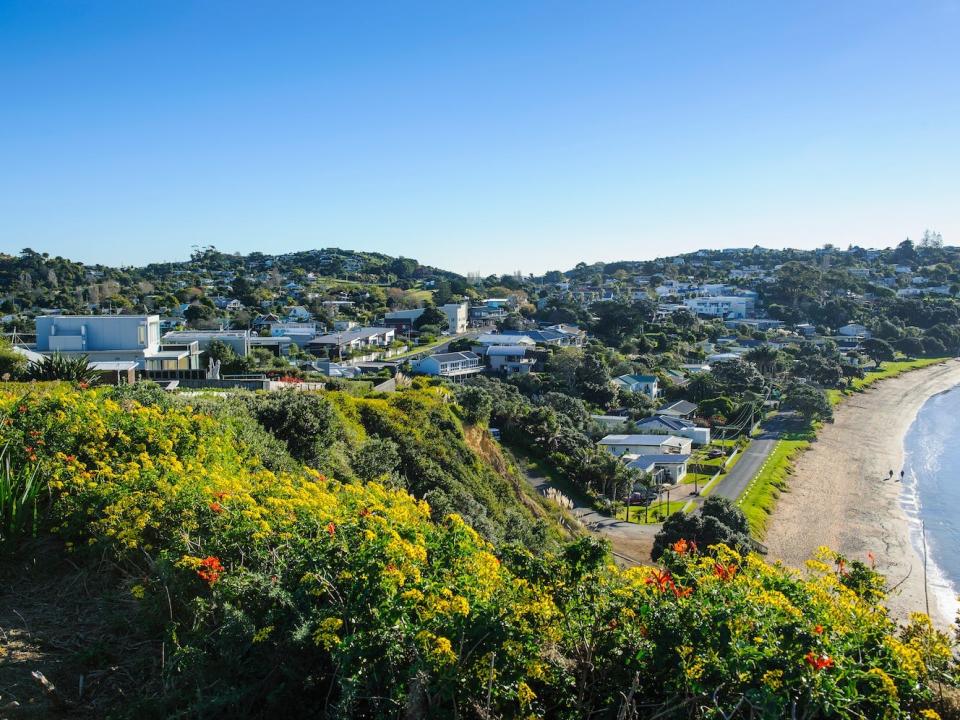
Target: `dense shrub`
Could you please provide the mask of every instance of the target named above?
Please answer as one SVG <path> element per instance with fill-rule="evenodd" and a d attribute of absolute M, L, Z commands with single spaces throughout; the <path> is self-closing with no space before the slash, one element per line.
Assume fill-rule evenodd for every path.
<path fill-rule="evenodd" d="M 650 717 L 677 718 L 762 717 L 930 717 L 934 683 L 953 679 L 949 643 L 920 615 L 900 632 L 879 603 L 881 580 L 863 566 L 854 578 L 841 559 L 824 550 L 807 577 L 719 546 L 701 555 L 682 537 L 663 551 L 663 566 L 619 570 L 610 562 L 604 544 L 585 538 L 558 554 L 505 545 L 499 552 L 455 514 L 434 523 L 428 504 L 378 484 L 343 484 L 304 467 L 270 472 L 237 436 L 234 426 L 190 409 L 117 403 L 104 391 L 80 392 L 61 387 L 42 394 L 0 394 L 0 430 L 16 464 L 37 464 L 49 484 L 52 502 L 41 529 L 62 539 L 75 561 L 98 573 L 109 557 L 138 603 L 145 627 L 154 628 L 168 649 L 160 698 L 128 698 L 115 714 L 141 717 Z M 394 404 L 425 403 L 415 395 Z"/>

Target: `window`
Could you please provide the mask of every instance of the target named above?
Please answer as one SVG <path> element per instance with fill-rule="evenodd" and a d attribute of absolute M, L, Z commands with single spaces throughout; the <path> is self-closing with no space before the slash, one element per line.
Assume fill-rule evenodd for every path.
<path fill-rule="evenodd" d="M 146 326 L 142 324 L 138 326 L 138 343 L 142 346 L 146 346 Z"/>

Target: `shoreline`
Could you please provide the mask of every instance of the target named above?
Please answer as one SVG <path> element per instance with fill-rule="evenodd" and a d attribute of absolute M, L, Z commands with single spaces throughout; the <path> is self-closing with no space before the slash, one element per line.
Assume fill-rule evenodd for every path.
<path fill-rule="evenodd" d="M 895 588 L 885 602 L 895 620 L 906 620 L 910 612 L 921 612 L 925 609 L 923 561 L 914 541 L 918 533 L 903 504 L 905 486 L 897 481 L 905 463 L 905 438 L 921 407 L 933 396 L 960 385 L 960 362 L 951 361 L 912 371 L 879 382 L 844 399 L 836 409 L 834 422 L 823 426 L 808 449 L 794 462 L 788 489 L 781 494 L 772 515 L 765 540 L 771 560 L 779 560 L 789 566 L 800 568 L 824 544 L 853 560 L 868 562 L 868 553 L 874 553 L 876 569 L 887 577 L 888 585 Z M 931 593 L 931 616 L 936 624 L 947 630 L 955 620 Z M 892 468 L 895 480 L 886 480 Z"/>

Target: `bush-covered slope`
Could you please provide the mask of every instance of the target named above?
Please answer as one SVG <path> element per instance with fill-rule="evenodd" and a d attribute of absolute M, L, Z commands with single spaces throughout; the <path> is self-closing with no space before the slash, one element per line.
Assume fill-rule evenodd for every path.
<path fill-rule="evenodd" d="M 862 565 L 848 567 L 826 552 L 808 578 L 723 549 L 706 556 L 680 542 L 664 554 L 664 567 L 617 570 L 597 542 L 584 538 L 559 553 L 531 552 L 514 543 L 493 547 L 456 514 L 434 522 L 428 504 L 379 483 L 342 483 L 299 465 L 269 469 L 234 422 L 176 405 L 143 406 L 130 398 L 112 399 L 110 390 L 77 391 L 62 387 L 41 391 L 0 393 L 0 426 L 11 466 L 5 478 L 19 484 L 36 469 L 46 489 L 37 499 L 37 530 L 72 565 L 126 596 L 144 639 L 136 649 L 156 662 L 137 664 L 133 695 L 100 695 L 90 713 L 100 717 L 542 717 L 561 718 L 932 717 L 935 681 L 953 679 L 949 645 L 922 617 L 899 631 L 881 606 L 881 581 Z M 353 417 L 391 436 L 393 426 L 436 409 L 410 398 L 349 405 Z M 28 566 L 36 544 L 9 535 L 4 515 L 4 577 L 17 577 L 11 568 Z M 69 700 L 78 678 L 53 676 Z M 11 603 L 19 591 L 8 585 L 0 589 L 0 605 Z M 432 456 L 440 471 L 460 450 Z M 87 672 L 102 670 L 91 655 Z M 0 686 L 9 687 L 0 665 Z"/>

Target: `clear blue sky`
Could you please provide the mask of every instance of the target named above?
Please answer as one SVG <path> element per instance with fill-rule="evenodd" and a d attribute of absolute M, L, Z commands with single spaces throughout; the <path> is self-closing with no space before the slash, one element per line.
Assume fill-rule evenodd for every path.
<path fill-rule="evenodd" d="M 398 253 L 464 273 L 566 269 L 581 261 L 643 259 L 706 247 L 747 246 L 892 245 L 929 227 L 940 230 L 948 244 L 960 242 L 960 0 L 839 2 L 458 2 L 289 2 L 134 0 L 0 0 L 0 251 L 29 248 L 89 261 L 123 264 L 186 258 L 193 244 L 213 244 L 222 250 L 279 252 L 330 246 Z"/>

